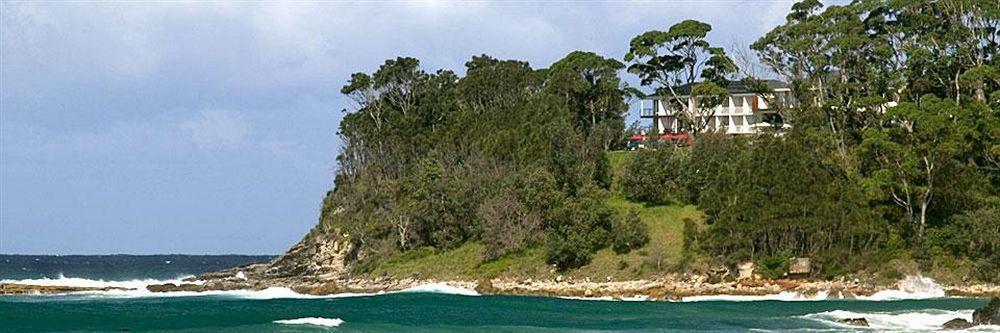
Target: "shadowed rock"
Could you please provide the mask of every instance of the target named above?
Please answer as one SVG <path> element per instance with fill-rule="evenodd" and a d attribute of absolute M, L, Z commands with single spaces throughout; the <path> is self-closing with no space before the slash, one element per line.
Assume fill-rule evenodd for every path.
<path fill-rule="evenodd" d="M 964 319 L 960 318 L 956 318 L 946 322 L 942 325 L 942 329 L 956 330 L 961 329 L 966 329 L 975 326 L 974 324 Z"/>
<path fill-rule="evenodd" d="M 864 327 L 868 327 L 870 325 L 869 324 L 866 318 L 847 318 L 843 319 L 836 320 L 838 321 L 836 322 L 848 325 Z"/>
<path fill-rule="evenodd" d="M 977 309 L 974 311 L 972 325 L 1000 325 L 1000 297 L 993 297 L 987 306 L 983 308 Z"/>

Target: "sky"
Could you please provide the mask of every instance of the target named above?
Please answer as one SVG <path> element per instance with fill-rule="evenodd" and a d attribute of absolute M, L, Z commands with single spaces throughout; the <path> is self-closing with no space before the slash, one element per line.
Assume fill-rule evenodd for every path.
<path fill-rule="evenodd" d="M 544 68 L 573 50 L 585 50 L 621 60 L 632 37 L 649 30 L 666 30 L 670 25 L 692 17 L 714 26 L 708 40 L 719 46 L 746 45 L 783 22 L 792 1 L 525 2 L 245 2 L 0 2 L 0 253 L 43 254 L 234 254 L 276 254 L 285 251 L 316 224 L 323 196 L 331 187 L 340 143 L 336 134 L 343 111 L 354 106 L 338 91 L 352 72 L 372 72 L 387 58 L 414 56 L 428 72 L 445 67 L 464 74 L 464 63 L 477 54 L 528 61 L 535 68 Z"/>

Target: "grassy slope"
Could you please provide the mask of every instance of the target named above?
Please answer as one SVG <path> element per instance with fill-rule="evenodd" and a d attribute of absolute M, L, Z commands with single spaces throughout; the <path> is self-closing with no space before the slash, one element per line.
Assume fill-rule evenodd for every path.
<path fill-rule="evenodd" d="M 580 278 L 589 277 L 596 280 L 602 280 L 611 275 L 619 280 L 647 277 L 674 269 L 681 259 L 683 220 L 687 218 L 702 220 L 702 214 L 693 206 L 647 206 L 627 201 L 621 195 L 621 188 L 612 187 L 613 196 L 608 200 L 608 204 L 623 213 L 631 209 L 637 210 L 643 222 L 647 224 L 651 241 L 642 248 L 623 255 L 616 254 L 609 248 L 598 251 L 588 265 L 571 271 L 558 273 L 545 263 L 544 248 L 532 248 L 492 262 L 481 263 L 483 244 L 472 242 L 452 250 L 436 252 L 432 249 L 420 249 L 411 251 L 378 264 L 371 274 L 400 277 L 415 276 L 423 278 L 450 279 L 477 279 L 483 277 L 551 278 L 558 274 Z M 609 158 L 614 174 L 620 174 L 629 152 L 611 152 Z"/>

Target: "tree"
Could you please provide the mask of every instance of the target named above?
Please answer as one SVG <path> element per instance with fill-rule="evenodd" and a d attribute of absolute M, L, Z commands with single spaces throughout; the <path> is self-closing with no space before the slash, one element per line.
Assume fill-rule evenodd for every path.
<path fill-rule="evenodd" d="M 548 93 L 561 97 L 569 109 L 575 112 L 576 126 L 585 136 L 596 136 L 606 151 L 624 128 L 624 114 L 628 109 L 623 99 L 626 87 L 616 73 L 625 66 L 616 60 L 602 57 L 592 52 L 574 51 L 551 66 L 548 72 L 548 81 L 544 89 Z"/>
<path fill-rule="evenodd" d="M 612 232 L 611 246 L 614 251 L 619 254 L 624 254 L 641 247 L 649 242 L 649 237 L 646 224 L 640 218 L 637 211 L 631 208 L 626 215 L 617 217 L 613 220 L 611 228 Z"/>
<path fill-rule="evenodd" d="M 708 120 L 714 115 L 715 109 L 727 96 L 728 77 L 739 70 L 721 47 L 712 47 L 705 38 L 712 27 L 708 24 L 693 20 L 685 20 L 670 27 L 668 31 L 648 31 L 631 39 L 629 52 L 623 58 L 632 64 L 627 68 L 629 72 L 638 75 L 643 86 L 653 86 L 657 94 L 666 98 L 669 103 L 680 110 L 679 115 L 681 120 L 689 125 L 693 134 L 700 132 L 708 125 Z"/>
<path fill-rule="evenodd" d="M 886 115 L 893 123 L 885 128 L 873 128 L 865 132 L 864 139 L 859 148 L 869 176 L 863 184 L 878 197 L 885 197 L 905 211 L 909 220 L 916 228 L 917 239 L 922 239 L 927 225 L 927 212 L 937 192 L 939 183 L 945 181 L 947 173 L 963 166 L 953 158 L 968 150 L 965 135 L 971 128 L 966 110 L 954 102 L 929 95 L 921 99 L 920 103 L 904 103 L 887 111 Z"/>

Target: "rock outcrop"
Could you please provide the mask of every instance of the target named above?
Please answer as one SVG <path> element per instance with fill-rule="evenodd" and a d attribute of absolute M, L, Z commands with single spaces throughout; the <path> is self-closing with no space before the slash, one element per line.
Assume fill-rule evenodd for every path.
<path fill-rule="evenodd" d="M 134 290 L 129 288 L 109 287 L 85 287 L 63 286 L 49 286 L 39 285 L 17 284 L 0 284 L 0 295 L 25 294 L 56 294 L 72 292 L 93 291 L 129 290 Z"/>
<path fill-rule="evenodd" d="M 993 297 L 986 307 L 974 310 L 972 325 L 1000 325 L 1000 297 Z"/>
<path fill-rule="evenodd" d="M 960 318 L 956 318 L 946 322 L 942 325 L 942 329 L 954 330 L 958 330 L 965 329 L 975 326 L 975 325 L 967 320 Z"/>
<path fill-rule="evenodd" d="M 836 321 L 839 323 L 854 326 L 864 327 L 868 327 L 870 325 L 869 324 L 866 318 L 843 318 L 845 319 L 840 319 Z"/>
<path fill-rule="evenodd" d="M 172 283 L 146 286 L 148 290 L 154 292 L 226 290 L 259 290 L 271 287 L 286 287 L 311 293 L 330 293 L 342 291 L 346 281 L 341 281 L 348 275 L 345 261 L 352 248 L 338 229 L 326 234 L 313 230 L 284 254 L 270 262 L 246 265 L 202 274 L 184 280 L 191 283 L 176 284 Z"/>

